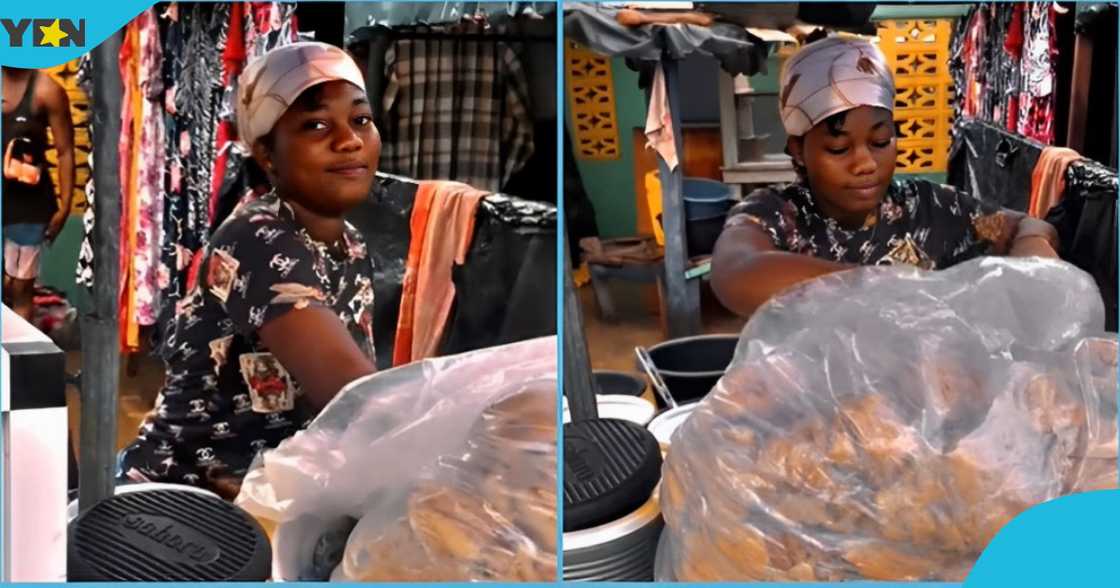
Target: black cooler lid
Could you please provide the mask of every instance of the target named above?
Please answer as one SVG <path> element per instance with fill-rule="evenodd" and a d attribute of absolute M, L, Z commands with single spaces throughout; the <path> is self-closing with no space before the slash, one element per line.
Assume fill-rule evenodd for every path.
<path fill-rule="evenodd" d="M 80 515 L 70 524 L 68 538 L 68 581 L 263 581 L 270 579 L 272 554 L 268 539 L 259 524 L 243 510 L 218 498 L 187 490 L 159 489 L 120 494 L 104 500 Z"/>
<path fill-rule="evenodd" d="M 616 520 L 632 512 L 648 501 L 660 478 L 662 459 L 659 445 L 655 437 L 646 429 L 632 422 L 613 419 L 597 419 L 564 424 L 564 532 L 570 532 L 593 527 Z"/>

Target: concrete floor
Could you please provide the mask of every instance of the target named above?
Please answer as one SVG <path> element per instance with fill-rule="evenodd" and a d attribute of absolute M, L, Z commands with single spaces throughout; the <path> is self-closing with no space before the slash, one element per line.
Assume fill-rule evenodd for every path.
<path fill-rule="evenodd" d="M 156 396 L 164 380 L 163 362 L 156 358 L 138 355 L 135 360 L 137 366 L 136 375 L 131 377 L 126 373 L 124 357 L 121 362 L 117 424 L 117 449 L 123 448 L 135 438 L 143 418 L 153 407 Z M 79 448 L 81 403 L 79 390 L 73 386 L 67 386 L 67 403 L 69 411 L 69 425 L 76 454 Z M 72 375 L 81 369 L 82 360 L 80 351 L 67 352 L 67 372 Z"/>
<path fill-rule="evenodd" d="M 608 282 L 612 299 L 616 307 L 617 320 L 609 324 L 601 319 L 592 289 L 589 284 L 579 288 L 579 293 L 592 368 L 625 371 L 640 371 L 636 363 L 634 347 L 641 345 L 648 347 L 664 340 L 657 311 L 657 301 L 656 290 L 653 286 L 619 281 Z M 710 292 L 706 283 L 701 288 L 702 310 L 702 334 L 740 333 L 746 321 L 723 308 Z"/>

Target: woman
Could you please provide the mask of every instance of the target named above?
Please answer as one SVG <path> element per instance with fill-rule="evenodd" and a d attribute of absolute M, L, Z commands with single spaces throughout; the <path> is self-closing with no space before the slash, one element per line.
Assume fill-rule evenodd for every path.
<path fill-rule="evenodd" d="M 789 136 L 787 146 L 801 181 L 780 190 L 761 188 L 732 209 L 713 255 L 712 288 L 726 307 L 745 317 L 786 287 L 818 276 L 863 265 L 908 264 L 927 269 L 942 269 L 984 254 L 1056 257 L 1057 232 L 1046 222 L 983 203 L 948 186 L 922 180 L 893 178 L 897 158 L 896 129 L 893 117 L 895 90 L 892 73 L 878 47 L 863 39 L 832 37 L 808 44 L 788 61 L 782 71 L 780 102 L 782 122 Z"/>
<path fill-rule="evenodd" d="M 137 439 L 121 453 L 121 477 L 133 481 L 159 481 L 201 485 L 232 499 L 256 452 L 277 444 L 306 424 L 348 382 L 374 372 L 372 264 L 360 233 L 343 219 L 345 214 L 368 198 L 381 148 L 360 70 L 343 50 L 321 43 L 303 42 L 277 48 L 249 65 L 239 79 L 237 117 L 239 135 L 271 182 L 274 190 L 234 212 L 216 232 L 205 250 L 198 283 L 179 304 L 164 347 L 167 380 Z"/>

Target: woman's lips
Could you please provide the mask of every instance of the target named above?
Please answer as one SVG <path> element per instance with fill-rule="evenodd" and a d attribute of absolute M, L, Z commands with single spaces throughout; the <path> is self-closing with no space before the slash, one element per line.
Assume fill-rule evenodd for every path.
<path fill-rule="evenodd" d="M 857 187 L 851 187 L 847 190 L 861 199 L 873 199 L 878 198 L 881 186 L 876 184 L 876 185 Z"/>
<path fill-rule="evenodd" d="M 327 169 L 332 173 L 334 173 L 349 177 L 359 177 L 367 174 L 369 170 L 368 166 L 360 165 L 353 165 L 351 166 L 343 166 Z"/>

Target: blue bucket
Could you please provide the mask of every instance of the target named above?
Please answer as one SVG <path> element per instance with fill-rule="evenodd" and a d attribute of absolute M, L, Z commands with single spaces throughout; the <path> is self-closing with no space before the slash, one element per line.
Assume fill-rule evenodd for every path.
<path fill-rule="evenodd" d="M 685 177 L 682 188 L 686 220 L 703 219 L 724 215 L 732 205 L 732 192 L 730 187 L 720 182 L 707 179 Z"/>

